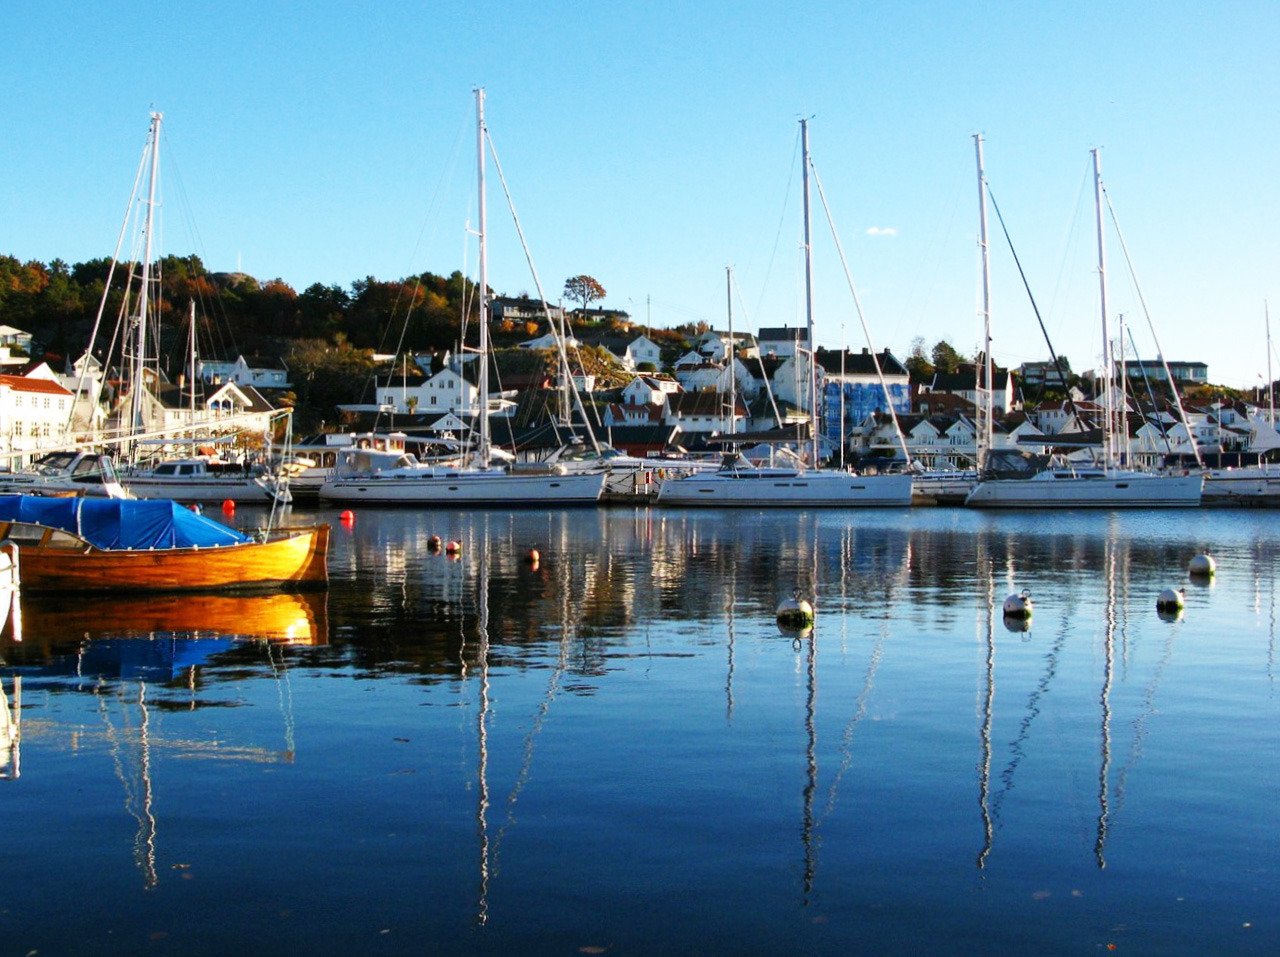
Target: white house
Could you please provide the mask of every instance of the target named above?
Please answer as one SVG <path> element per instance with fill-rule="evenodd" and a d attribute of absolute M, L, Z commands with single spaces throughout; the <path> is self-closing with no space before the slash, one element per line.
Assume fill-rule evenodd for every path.
<path fill-rule="evenodd" d="M 669 376 L 643 375 L 637 377 L 622 390 L 623 403 L 628 405 L 665 404 L 667 396 L 681 392 L 680 384 Z"/>
<path fill-rule="evenodd" d="M 764 356 L 792 357 L 802 350 L 809 349 L 808 331 L 805 327 L 769 327 L 761 328 L 756 339 L 759 355 Z"/>
<path fill-rule="evenodd" d="M 12 375 L 0 375 L 0 440 L 12 466 L 19 466 L 28 463 L 35 452 L 43 448 L 65 444 L 68 440 L 67 430 L 72 406 L 73 394 L 57 382 L 38 377 L 31 378 Z"/>
<path fill-rule="evenodd" d="M 734 421 L 734 432 L 745 431 L 748 413 L 747 408 L 740 398 L 736 399 L 731 413 L 726 396 L 713 392 L 683 393 L 669 397 L 664 424 L 676 426 L 684 433 L 730 433 L 730 422 Z"/>
<path fill-rule="evenodd" d="M 376 391 L 378 404 L 400 414 L 439 412 L 452 412 L 456 414 L 478 415 L 479 403 L 478 388 L 453 365 L 447 365 L 433 374 L 424 377 L 393 375 L 387 381 L 378 383 Z"/>
<path fill-rule="evenodd" d="M 200 360 L 197 364 L 197 374 L 206 384 L 219 385 L 229 382 L 261 389 L 291 389 L 287 368 L 281 359 L 266 357 L 247 357 L 240 355 L 232 362 L 213 360 Z"/>

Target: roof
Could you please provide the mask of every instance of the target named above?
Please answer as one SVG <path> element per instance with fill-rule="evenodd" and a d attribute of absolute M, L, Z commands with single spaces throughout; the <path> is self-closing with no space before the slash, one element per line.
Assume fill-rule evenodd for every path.
<path fill-rule="evenodd" d="M 0 386 L 6 386 L 13 390 L 27 392 L 66 396 L 72 396 L 71 392 L 58 383 L 51 380 L 40 378 L 31 378 L 15 375 L 0 375 Z"/>
<path fill-rule="evenodd" d="M 762 327 L 757 338 L 759 342 L 808 342 L 808 332 L 806 328 L 785 326 L 783 327 Z"/>
<path fill-rule="evenodd" d="M 872 376 L 876 374 L 875 364 L 869 349 L 864 349 L 857 353 L 849 351 L 843 352 L 819 348 L 816 352 L 816 360 L 828 374 L 840 374 L 842 369 L 842 356 L 844 374 Z M 887 349 L 877 354 L 882 372 L 887 376 L 905 377 L 909 375 L 908 369 Z"/>
<path fill-rule="evenodd" d="M 715 392 L 678 393 L 669 397 L 669 407 L 671 414 L 679 416 L 698 415 L 724 415 L 727 411 L 727 397 Z M 746 416 L 747 410 L 740 398 L 735 401 L 735 415 Z"/>
<path fill-rule="evenodd" d="M 188 548 L 247 543 L 251 540 L 234 529 L 195 513 L 169 500 L 126 500 L 88 497 L 64 498 L 18 495 L 0 495 L 0 521 L 29 523 L 62 530 L 78 536 L 103 550 Z"/>

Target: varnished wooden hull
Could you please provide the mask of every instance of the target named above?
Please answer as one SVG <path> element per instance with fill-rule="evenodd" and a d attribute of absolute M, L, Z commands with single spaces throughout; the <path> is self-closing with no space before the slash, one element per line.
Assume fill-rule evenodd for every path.
<path fill-rule="evenodd" d="M 19 547 L 23 589 L 34 592 L 185 591 L 257 589 L 288 586 L 319 586 L 327 582 L 327 553 L 329 526 L 323 525 L 310 528 L 285 530 L 283 535 L 263 543 L 253 542 L 216 547 L 139 550 L 106 550 L 26 545 Z"/>

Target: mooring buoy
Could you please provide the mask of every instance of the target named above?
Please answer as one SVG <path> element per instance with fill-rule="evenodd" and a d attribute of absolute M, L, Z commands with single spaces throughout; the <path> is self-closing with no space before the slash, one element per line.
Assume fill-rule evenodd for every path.
<path fill-rule="evenodd" d="M 1013 593 L 1006 597 L 1003 604 L 1003 615 L 1008 618 L 1021 619 L 1030 618 L 1033 612 L 1033 605 L 1030 590 L 1024 589 L 1019 593 Z"/>

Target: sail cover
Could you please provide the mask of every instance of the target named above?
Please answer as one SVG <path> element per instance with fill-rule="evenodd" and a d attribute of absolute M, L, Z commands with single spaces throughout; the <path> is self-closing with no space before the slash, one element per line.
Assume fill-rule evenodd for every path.
<path fill-rule="evenodd" d="M 125 500 L 102 498 L 61 498 L 24 495 L 0 495 L 0 521 L 33 524 L 71 532 L 102 550 L 209 547 L 250 542 L 250 538 L 235 530 L 197 514 L 170 500 Z"/>

